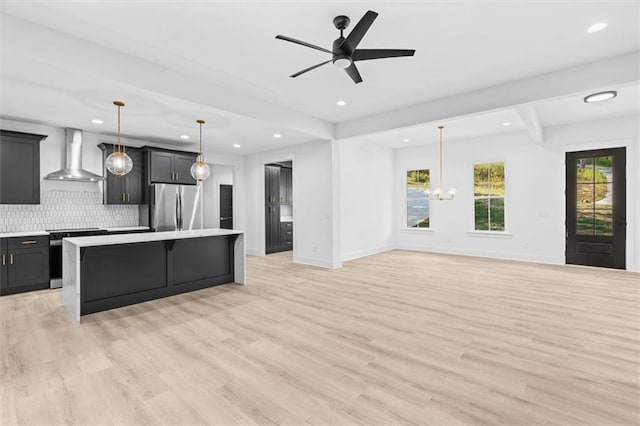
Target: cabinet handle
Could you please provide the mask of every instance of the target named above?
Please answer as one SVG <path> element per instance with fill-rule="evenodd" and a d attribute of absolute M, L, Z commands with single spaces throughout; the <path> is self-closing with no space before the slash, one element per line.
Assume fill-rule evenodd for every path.
<path fill-rule="evenodd" d="M 122 201 L 125 202 L 125 195 L 126 194 L 122 193 Z"/>
<path fill-rule="evenodd" d="M 130 200 L 130 195 L 131 194 L 127 193 L 127 202 L 131 201 Z"/>
<path fill-rule="evenodd" d="M 13 254 L 10 254 L 10 263 L 12 266 L 14 262 L 13 259 Z"/>
<path fill-rule="evenodd" d="M 22 241 L 21 244 L 26 245 L 35 244 L 38 242 L 34 240 L 29 240 L 27 241 Z"/>
<path fill-rule="evenodd" d="M 2 254 L 2 265 L 5 266 L 6 264 L 6 255 L 4 254 Z"/>
<path fill-rule="evenodd" d="M 179 180 L 179 172 L 175 172 L 176 176 L 176 180 L 175 178 L 176 181 Z"/>

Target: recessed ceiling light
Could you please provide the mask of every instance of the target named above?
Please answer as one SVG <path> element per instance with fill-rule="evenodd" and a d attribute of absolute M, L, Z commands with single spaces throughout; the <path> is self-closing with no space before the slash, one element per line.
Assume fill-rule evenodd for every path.
<path fill-rule="evenodd" d="M 344 106 L 346 105 L 346 101 L 342 100 L 339 100 L 335 103 L 339 106 Z"/>
<path fill-rule="evenodd" d="M 411 140 L 409 138 L 405 138 L 401 141 L 405 142 L 409 142 Z"/>
<path fill-rule="evenodd" d="M 587 103 L 594 103 L 609 100 L 616 97 L 618 92 L 614 91 L 603 91 L 605 92 L 600 92 L 592 94 L 589 95 L 584 98 L 584 102 Z"/>
<path fill-rule="evenodd" d="M 501 124 L 505 127 L 507 127 L 511 125 L 513 123 L 509 122 L 504 122 Z"/>
<path fill-rule="evenodd" d="M 103 121 L 99 119 L 92 119 L 91 122 L 95 124 L 103 124 Z"/>
<path fill-rule="evenodd" d="M 233 144 L 233 147 L 235 148 L 239 148 L 242 146 L 239 144 Z"/>
<path fill-rule="evenodd" d="M 282 135 L 278 133 L 274 133 L 273 136 L 275 138 L 281 138 L 282 136 Z"/>
<path fill-rule="evenodd" d="M 188 135 L 181 135 L 180 138 L 186 140 L 190 138 Z"/>
<path fill-rule="evenodd" d="M 587 30 L 588 33 L 593 33 L 601 31 L 605 29 L 608 25 L 607 23 L 603 22 L 598 22 L 600 23 L 596 23 L 590 26 Z"/>

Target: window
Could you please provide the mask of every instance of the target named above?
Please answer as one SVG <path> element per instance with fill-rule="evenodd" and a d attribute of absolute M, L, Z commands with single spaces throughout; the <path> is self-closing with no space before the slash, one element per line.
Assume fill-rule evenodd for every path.
<path fill-rule="evenodd" d="M 487 163 L 474 165 L 474 183 L 475 215 L 475 230 L 486 231 L 505 231 L 505 218 L 504 209 L 505 187 L 504 163 Z"/>
<path fill-rule="evenodd" d="M 412 228 L 429 228 L 429 201 L 427 196 L 430 186 L 430 175 L 429 170 L 424 169 L 422 170 L 411 170 L 406 172 L 407 208 L 407 227 Z"/>

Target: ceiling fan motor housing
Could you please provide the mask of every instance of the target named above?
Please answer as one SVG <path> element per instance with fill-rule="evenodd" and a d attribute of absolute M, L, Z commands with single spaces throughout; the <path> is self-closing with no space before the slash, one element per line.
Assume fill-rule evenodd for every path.
<path fill-rule="evenodd" d="M 340 37 L 334 41 L 332 50 L 333 54 L 332 61 L 335 66 L 342 69 L 349 67 L 353 63 L 351 56 L 348 52 L 341 48 L 345 39 L 344 37 Z"/>

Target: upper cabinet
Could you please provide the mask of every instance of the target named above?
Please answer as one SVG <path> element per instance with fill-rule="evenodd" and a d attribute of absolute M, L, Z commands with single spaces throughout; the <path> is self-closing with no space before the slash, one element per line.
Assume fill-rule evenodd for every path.
<path fill-rule="evenodd" d="M 292 168 L 282 167 L 280 170 L 280 200 L 281 204 L 292 204 Z"/>
<path fill-rule="evenodd" d="M 103 204 L 143 204 L 143 181 L 145 165 L 143 159 L 143 153 L 141 149 L 127 147 L 126 151 L 133 163 L 133 167 L 130 173 L 123 176 L 117 176 L 107 171 L 104 166 L 104 162 L 108 156 L 112 151 L 112 145 L 108 144 L 100 144 L 99 147 L 103 152 L 103 167 L 105 177 L 103 195 Z"/>
<path fill-rule="evenodd" d="M 190 169 L 192 165 L 196 160 L 196 153 L 179 152 L 164 150 L 159 150 L 151 148 L 146 148 L 148 157 L 149 171 L 148 170 L 149 183 L 166 183 L 173 184 L 194 185 L 198 182 L 190 175 Z"/>
<path fill-rule="evenodd" d="M 0 204 L 40 204 L 40 141 L 48 136 L 41 135 L 4 130 L 0 130 Z"/>

